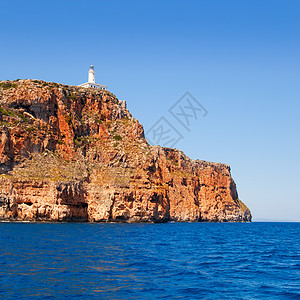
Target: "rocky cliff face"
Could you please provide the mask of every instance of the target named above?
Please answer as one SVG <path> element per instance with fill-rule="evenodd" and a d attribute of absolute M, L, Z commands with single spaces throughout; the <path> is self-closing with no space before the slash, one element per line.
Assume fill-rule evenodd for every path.
<path fill-rule="evenodd" d="M 127 111 L 125 101 L 120 101 L 110 92 L 32 80 L 0 81 L 0 220 L 56 221 L 89 221 L 96 222 L 119 221 L 139 222 L 190 221 L 251 221 L 250 211 L 239 199 L 228 165 L 189 159 L 182 151 L 149 145 L 144 137 L 143 126 Z"/>

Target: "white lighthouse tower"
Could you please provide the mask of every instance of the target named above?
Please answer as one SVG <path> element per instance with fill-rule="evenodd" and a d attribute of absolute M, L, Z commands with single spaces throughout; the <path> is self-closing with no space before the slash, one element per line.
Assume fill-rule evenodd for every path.
<path fill-rule="evenodd" d="M 94 67 L 95 66 L 91 65 L 89 70 L 88 73 L 88 82 L 78 85 L 80 87 L 88 88 L 92 88 L 104 90 L 107 90 L 107 86 L 105 85 L 95 83 L 95 72 Z"/>
<path fill-rule="evenodd" d="M 95 83 L 95 74 L 94 67 L 95 66 L 91 65 L 88 73 L 88 82 L 91 83 Z"/>

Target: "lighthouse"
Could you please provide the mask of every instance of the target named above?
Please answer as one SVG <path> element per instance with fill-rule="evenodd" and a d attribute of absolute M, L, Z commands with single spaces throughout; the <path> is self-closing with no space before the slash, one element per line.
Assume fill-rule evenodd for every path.
<path fill-rule="evenodd" d="M 95 66 L 91 65 L 89 70 L 88 73 L 88 82 L 78 85 L 78 87 L 91 88 L 99 89 L 103 90 L 107 90 L 107 86 L 105 85 L 95 83 L 95 72 L 94 67 Z"/>
<path fill-rule="evenodd" d="M 95 83 L 95 74 L 94 67 L 95 66 L 91 65 L 88 73 L 88 82 L 91 83 Z"/>

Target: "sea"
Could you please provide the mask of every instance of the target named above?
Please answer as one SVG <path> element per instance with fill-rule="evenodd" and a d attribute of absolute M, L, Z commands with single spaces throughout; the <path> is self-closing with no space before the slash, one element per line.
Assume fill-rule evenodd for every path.
<path fill-rule="evenodd" d="M 0 225 L 0 299 L 300 299 L 300 223 L 175 223 L 153 224 L 95 223 L 2 223 Z"/>

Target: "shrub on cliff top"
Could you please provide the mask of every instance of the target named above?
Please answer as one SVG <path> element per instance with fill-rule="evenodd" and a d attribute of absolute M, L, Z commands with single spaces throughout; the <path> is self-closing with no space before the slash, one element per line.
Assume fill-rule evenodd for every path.
<path fill-rule="evenodd" d="M 16 88 L 18 85 L 14 83 L 8 82 L 1 82 L 0 85 L 1 88 L 2 86 L 2 89 L 6 90 L 12 88 Z"/>

